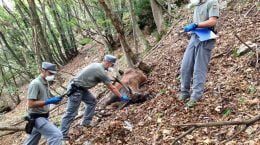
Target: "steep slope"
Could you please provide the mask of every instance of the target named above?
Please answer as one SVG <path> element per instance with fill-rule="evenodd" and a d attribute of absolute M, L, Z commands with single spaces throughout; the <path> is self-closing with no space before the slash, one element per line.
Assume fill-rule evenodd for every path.
<path fill-rule="evenodd" d="M 182 9 L 177 12 L 183 16 L 182 20 L 176 23 L 156 48 L 152 50 L 144 56 L 144 61 L 153 66 L 153 71 L 149 75 L 149 79 L 143 87 L 152 93 L 157 95 L 153 99 L 142 104 L 135 104 L 121 110 L 107 111 L 113 115 L 102 118 L 101 122 L 95 128 L 84 129 L 76 127 L 78 120 L 74 122 L 71 132 L 72 139 L 71 144 L 80 145 L 84 143 L 91 142 L 95 144 L 129 144 L 133 145 L 140 144 L 169 144 L 179 135 L 190 128 L 186 128 L 174 127 L 174 124 L 180 124 L 194 122 L 201 122 L 237 120 L 247 119 L 259 114 L 260 106 L 260 91 L 259 80 L 260 72 L 255 67 L 256 60 L 255 53 L 252 51 L 240 57 L 236 57 L 236 49 L 241 46 L 241 42 L 233 35 L 236 34 L 245 42 L 250 41 L 259 45 L 260 37 L 259 6 L 253 7 L 257 0 L 248 0 L 247 2 L 241 3 L 235 1 L 231 2 L 228 6 L 222 13 L 218 26 L 218 38 L 216 46 L 212 53 L 213 57 L 211 61 L 204 95 L 202 99 L 196 107 L 188 110 L 184 107 L 184 103 L 177 101 L 175 97 L 178 93 L 180 84 L 179 79 L 179 70 L 183 54 L 188 42 L 189 35 L 179 33 L 184 25 L 188 23 L 191 18 L 191 14 L 186 9 Z M 195 144 L 218 144 L 230 136 L 238 131 L 241 127 L 230 126 L 225 127 L 217 127 L 197 129 L 182 139 L 180 143 L 188 145 Z M 74 74 L 85 65 L 96 60 L 100 55 L 95 53 L 95 48 L 91 48 L 75 59 L 69 64 L 65 66 L 62 70 Z M 228 144 L 260 144 L 260 127 L 258 123 L 249 128 Z M 5 144 L 20 144 L 25 137 L 25 134 L 17 133 L 2 140 L 0 143 Z M 64 105 L 52 115 L 52 119 L 55 123 L 59 123 L 61 115 L 65 105 Z M 64 84 L 72 77 L 64 72 L 61 77 L 66 79 Z M 12 116 L 19 114 L 19 106 L 16 111 L 7 115 Z M 125 120 L 133 126 L 132 130 L 125 127 L 126 125 Z M 25 102 L 21 105 L 20 110 L 25 110 Z M 98 94 L 101 90 L 93 90 Z M 13 138 L 18 138 L 14 142 Z M 244 17 L 245 13 L 248 16 Z"/>
<path fill-rule="evenodd" d="M 213 52 L 213 58 L 211 61 L 204 96 L 195 108 L 187 110 L 182 102 L 178 102 L 175 98 L 179 89 L 179 69 L 181 60 L 186 46 L 188 42 L 187 35 L 177 34 L 187 22 L 187 15 L 172 29 L 167 37 L 163 39 L 159 46 L 148 54 L 144 60 L 154 66 L 154 70 L 149 76 L 149 80 L 145 86 L 149 90 L 158 95 L 152 100 L 139 105 L 132 105 L 124 110 L 113 112 L 116 114 L 104 119 L 99 126 L 92 129 L 88 129 L 78 134 L 78 132 L 73 135 L 77 142 L 72 144 L 81 144 L 86 141 L 91 141 L 97 144 L 169 144 L 179 135 L 189 129 L 175 127 L 172 125 L 180 123 L 199 122 L 238 120 L 247 119 L 259 114 L 259 98 L 260 94 L 259 81 L 259 71 L 255 67 L 256 58 L 254 53 L 250 52 L 240 57 L 235 56 L 236 49 L 240 47 L 241 43 L 235 36 L 236 33 L 244 42 L 250 41 L 259 44 L 259 34 L 260 30 L 259 15 L 259 11 L 256 7 L 252 8 L 257 0 L 250 0 L 243 3 L 234 1 L 230 3 L 226 9 L 222 13 L 218 26 L 218 37 L 217 44 Z M 227 127 L 218 127 L 198 129 L 191 134 L 184 138 L 181 144 L 218 144 L 239 130 L 240 127 L 229 126 Z M 246 132 L 242 133 L 229 144 L 256 144 L 260 143 L 259 132 L 259 123 L 248 128 Z M 132 132 L 124 128 L 124 121 L 129 121 L 133 126 Z M 179 12 L 185 14 L 185 9 Z M 246 17 L 243 16 L 248 13 Z"/>

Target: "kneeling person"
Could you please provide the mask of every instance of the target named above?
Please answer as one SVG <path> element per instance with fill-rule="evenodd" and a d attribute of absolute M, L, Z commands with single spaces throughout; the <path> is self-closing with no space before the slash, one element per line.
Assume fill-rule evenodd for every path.
<path fill-rule="evenodd" d="M 55 104 L 59 103 L 62 99 L 61 97 L 55 97 L 49 98 L 50 94 L 48 87 L 48 81 L 52 81 L 54 80 L 54 76 L 56 73 L 56 65 L 47 62 L 43 62 L 42 67 L 42 71 L 41 75 L 32 81 L 29 86 L 27 100 L 28 98 L 28 114 L 29 118 L 33 120 L 33 128 L 29 136 L 26 140 L 24 144 L 27 145 L 37 145 L 42 135 L 46 138 L 49 145 L 61 145 L 62 143 L 62 134 L 60 130 L 48 120 L 49 112 L 49 108 L 50 104 Z"/>

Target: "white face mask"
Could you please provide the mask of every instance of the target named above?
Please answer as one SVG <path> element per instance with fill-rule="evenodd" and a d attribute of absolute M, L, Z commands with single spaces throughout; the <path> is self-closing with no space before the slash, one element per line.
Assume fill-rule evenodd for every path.
<path fill-rule="evenodd" d="M 190 0 L 190 2 L 187 7 L 189 9 L 194 7 L 195 6 L 196 6 L 200 4 L 200 0 Z"/>
<path fill-rule="evenodd" d="M 190 4 L 193 5 L 198 5 L 200 2 L 200 0 L 190 0 Z"/>
<path fill-rule="evenodd" d="M 115 71 L 114 67 L 109 67 L 108 70 L 108 72 L 114 72 Z"/>
<path fill-rule="evenodd" d="M 51 75 L 44 78 L 49 82 L 49 81 L 53 81 L 55 79 L 55 75 Z"/>

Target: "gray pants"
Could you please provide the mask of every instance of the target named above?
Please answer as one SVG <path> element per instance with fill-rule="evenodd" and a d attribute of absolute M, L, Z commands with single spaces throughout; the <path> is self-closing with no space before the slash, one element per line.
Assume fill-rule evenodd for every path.
<path fill-rule="evenodd" d="M 45 118 L 41 117 L 39 118 L 37 118 L 35 122 L 35 126 L 32 131 L 32 132 L 26 140 L 24 144 L 25 145 L 37 145 L 39 142 L 42 134 L 45 138 L 46 138 L 49 145 L 62 145 L 62 139 L 63 137 L 61 131 L 54 125 Z"/>
<path fill-rule="evenodd" d="M 211 54 L 212 49 L 213 49 L 215 44 L 215 40 L 211 40 L 200 42 L 198 38 L 195 34 L 193 34 L 189 43 L 185 51 L 181 67 L 181 93 L 183 96 L 191 96 L 191 99 L 195 101 L 199 100 L 202 97 L 204 89 L 204 86 L 208 69 L 208 65 L 210 60 Z M 193 76 L 192 94 L 190 95 L 190 88 L 192 76 Z"/>
<path fill-rule="evenodd" d="M 76 91 L 76 92 L 69 96 L 68 99 L 67 109 L 66 112 L 63 117 L 61 123 L 61 130 L 64 137 L 67 137 L 71 124 L 78 113 L 78 110 L 80 106 L 81 101 L 83 101 L 86 105 L 85 111 L 83 117 L 83 121 L 82 119 L 81 125 L 88 125 L 90 124 L 95 112 L 96 100 L 96 98 L 88 91 Z"/>

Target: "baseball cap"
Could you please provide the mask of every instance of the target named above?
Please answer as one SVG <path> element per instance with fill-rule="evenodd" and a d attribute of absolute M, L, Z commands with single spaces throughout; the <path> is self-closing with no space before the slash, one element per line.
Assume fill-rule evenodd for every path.
<path fill-rule="evenodd" d="M 42 65 L 42 69 L 44 69 L 50 72 L 51 73 L 56 74 L 57 73 L 56 66 L 57 65 L 47 62 L 43 62 Z"/>

